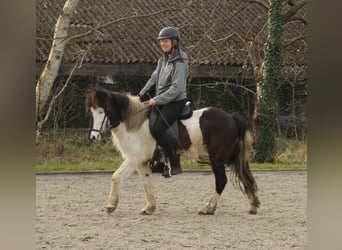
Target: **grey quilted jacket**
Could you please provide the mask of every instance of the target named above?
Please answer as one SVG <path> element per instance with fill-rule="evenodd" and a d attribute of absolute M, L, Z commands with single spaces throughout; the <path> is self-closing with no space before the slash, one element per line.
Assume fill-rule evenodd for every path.
<path fill-rule="evenodd" d="M 163 105 L 175 101 L 179 101 L 187 98 L 186 91 L 186 83 L 189 69 L 188 64 L 188 57 L 186 53 L 178 47 L 175 51 L 171 59 L 169 61 L 166 56 L 164 56 L 158 60 L 157 66 L 151 77 L 143 88 L 138 95 L 143 96 L 152 86 L 156 85 L 156 94 L 154 98 L 157 105 Z"/>

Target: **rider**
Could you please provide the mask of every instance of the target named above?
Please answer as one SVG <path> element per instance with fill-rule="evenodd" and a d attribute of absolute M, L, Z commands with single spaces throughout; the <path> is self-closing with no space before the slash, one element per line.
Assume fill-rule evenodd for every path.
<path fill-rule="evenodd" d="M 171 177 L 171 175 L 179 174 L 182 172 L 171 137 L 166 131 L 172 123 L 176 121 L 179 115 L 183 109 L 186 103 L 187 94 L 186 93 L 186 83 L 188 75 L 188 56 L 179 46 L 180 35 L 176 28 L 172 27 L 164 27 L 159 33 L 158 38 L 163 55 L 158 61 L 157 67 L 146 84 L 139 93 L 137 97 L 141 98 L 153 86 L 155 86 L 156 92 L 155 97 L 149 99 L 148 103 L 152 107 L 151 109 L 150 118 L 154 117 L 153 122 L 150 121 L 150 130 L 152 135 L 164 150 L 171 165 L 171 170 L 166 168 L 162 175 L 165 177 Z"/>

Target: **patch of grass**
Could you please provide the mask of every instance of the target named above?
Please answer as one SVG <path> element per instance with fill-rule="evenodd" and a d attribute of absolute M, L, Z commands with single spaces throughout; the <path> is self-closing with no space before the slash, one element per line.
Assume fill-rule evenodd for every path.
<path fill-rule="evenodd" d="M 109 170 L 113 171 L 117 169 L 123 161 L 120 155 L 112 145 L 112 142 L 108 139 L 98 143 L 93 144 L 88 141 L 86 137 L 87 133 L 83 130 L 72 130 L 67 133 L 60 134 L 52 136 L 49 134 L 41 139 L 36 145 L 36 172 L 63 171 L 78 171 L 101 170 Z M 306 168 L 307 155 L 306 157 L 307 150 L 306 143 L 298 141 L 278 138 L 276 141 L 277 146 L 275 163 L 251 163 L 251 169 L 301 169 Z M 212 169 L 205 160 L 198 163 L 189 163 L 183 162 L 182 169 Z"/>
<path fill-rule="evenodd" d="M 120 162 L 118 162 L 111 164 L 99 162 L 90 162 L 88 163 L 83 163 L 79 164 L 77 163 L 73 164 L 63 163 L 57 163 L 53 164 L 53 163 L 37 165 L 36 167 L 36 171 L 38 172 L 42 172 L 63 171 L 83 171 L 102 170 L 106 170 L 115 171 L 118 167 L 120 164 Z"/>
<path fill-rule="evenodd" d="M 252 163 L 251 162 L 250 167 L 252 170 L 276 170 L 295 169 L 306 169 L 306 164 L 300 164 L 282 163 Z M 183 164 L 182 165 L 182 169 L 205 169 L 210 170 L 211 168 L 211 166 L 207 164 L 189 164 L 185 163 Z"/>
<path fill-rule="evenodd" d="M 276 140 L 276 163 L 297 164 L 305 164 L 306 166 L 307 160 L 307 143 L 296 140 L 292 140 L 279 138 L 277 139 Z"/>
<path fill-rule="evenodd" d="M 299 164 L 281 163 L 273 163 L 275 164 L 267 163 L 251 163 L 251 164 L 250 168 L 253 170 L 275 170 L 294 169 L 306 169 L 306 164 Z"/>

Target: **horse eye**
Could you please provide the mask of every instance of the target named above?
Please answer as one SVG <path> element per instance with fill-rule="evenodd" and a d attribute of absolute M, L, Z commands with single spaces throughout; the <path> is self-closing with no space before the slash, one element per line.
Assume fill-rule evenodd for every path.
<path fill-rule="evenodd" d="M 102 114 L 105 112 L 101 110 L 100 109 L 99 113 Z"/>

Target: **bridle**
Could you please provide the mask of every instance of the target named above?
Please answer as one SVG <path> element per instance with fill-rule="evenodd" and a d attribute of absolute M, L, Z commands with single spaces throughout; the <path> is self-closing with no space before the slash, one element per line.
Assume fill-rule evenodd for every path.
<path fill-rule="evenodd" d="M 91 132 L 98 132 L 102 137 L 102 135 L 104 131 L 102 129 L 105 124 L 105 120 L 106 122 L 106 128 L 113 129 L 111 128 L 116 128 L 122 122 L 119 120 L 115 121 L 115 123 L 110 123 L 110 121 L 107 115 L 108 111 L 108 107 L 104 110 L 105 112 L 105 114 L 101 123 L 100 129 L 96 129 L 92 128 L 93 126 L 93 115 L 91 115 L 89 123 L 89 138 Z M 151 107 L 147 106 L 140 110 L 130 115 L 128 118 L 129 119 L 133 116 L 137 115 L 138 113 L 142 112 L 147 109 Z M 148 102 L 144 103 L 147 104 L 147 103 Z M 108 104 L 106 105 L 108 106 Z M 107 118 L 107 122 L 106 120 Z"/>
<path fill-rule="evenodd" d="M 106 127 L 110 127 L 109 122 L 109 120 L 106 114 L 105 114 L 101 123 L 100 129 L 95 129 L 93 128 L 93 124 L 94 120 L 93 115 L 91 115 L 89 123 L 89 138 L 92 131 L 93 132 L 98 132 L 102 137 L 102 135 L 104 131 L 103 132 L 103 127 L 105 123 L 105 121 L 107 118 Z"/>

